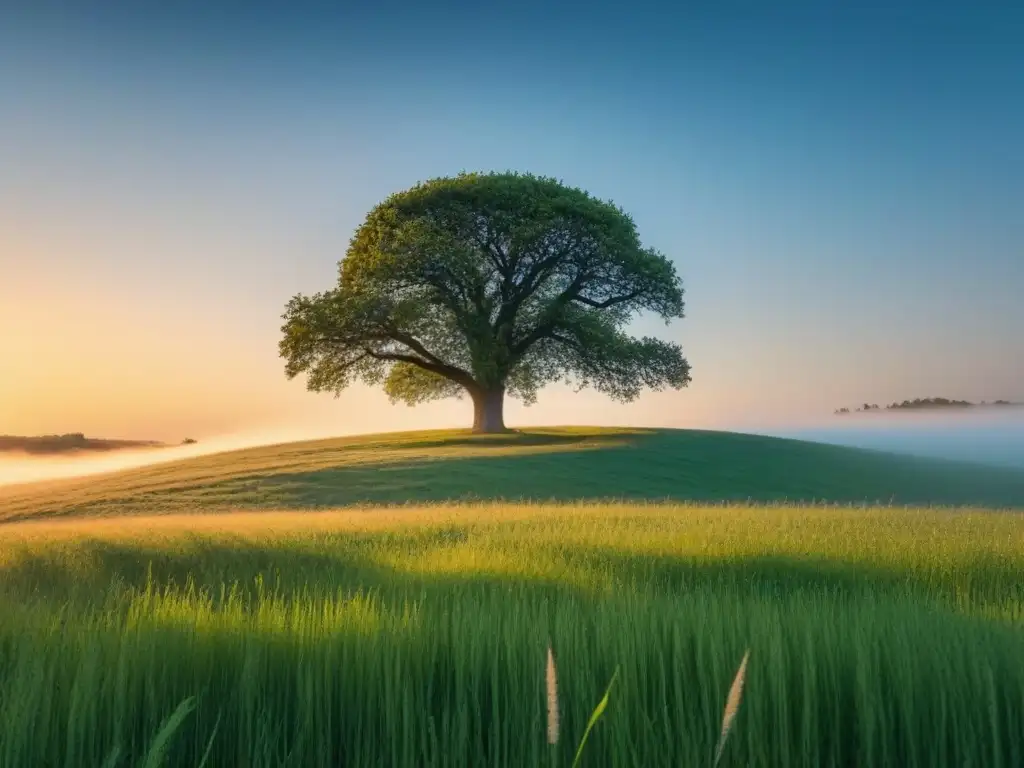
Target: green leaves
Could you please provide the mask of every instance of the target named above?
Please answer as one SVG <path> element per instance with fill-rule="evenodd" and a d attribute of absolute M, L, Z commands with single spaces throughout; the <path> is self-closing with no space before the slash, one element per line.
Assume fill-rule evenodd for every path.
<path fill-rule="evenodd" d="M 527 174 L 467 174 L 428 181 L 388 198 L 367 215 L 339 266 L 339 284 L 328 293 L 294 297 L 285 310 L 280 349 L 289 378 L 305 372 L 310 390 L 339 392 L 355 380 L 384 385 L 391 399 L 412 403 L 456 395 L 464 389 L 502 389 L 531 403 L 546 382 L 569 379 L 624 400 L 634 399 L 643 388 L 682 387 L 690 381 L 689 367 L 678 345 L 656 339 L 634 339 L 624 331 L 627 324 L 639 311 L 657 314 L 667 322 L 683 316 L 683 289 L 673 264 L 660 252 L 642 246 L 632 219 L 617 207 L 557 181 Z"/>
<path fill-rule="evenodd" d="M 463 388 L 449 379 L 408 363 L 395 363 L 384 382 L 384 389 L 392 403 L 403 402 L 411 406 L 426 402 L 453 397 L 460 398 L 464 393 Z"/>

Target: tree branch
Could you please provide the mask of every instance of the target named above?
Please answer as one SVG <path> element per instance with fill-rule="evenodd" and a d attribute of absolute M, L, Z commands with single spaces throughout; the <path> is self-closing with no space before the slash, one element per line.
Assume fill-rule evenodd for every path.
<path fill-rule="evenodd" d="M 428 361 L 436 365 L 455 369 L 455 366 L 451 366 L 438 356 L 432 353 L 419 341 L 414 337 L 395 328 L 387 328 L 387 338 L 398 342 L 405 345 Z"/>
<path fill-rule="evenodd" d="M 495 322 L 495 328 L 513 322 L 520 307 L 537 289 L 552 269 L 568 256 L 576 242 L 572 243 L 544 258 L 537 260 L 523 278 L 510 300 L 504 301 Z"/>
<path fill-rule="evenodd" d="M 589 276 L 587 272 L 581 271 L 567 288 L 558 296 L 554 300 L 548 310 L 549 318 L 539 324 L 518 344 L 513 347 L 512 352 L 514 358 L 519 359 L 535 343 L 541 339 L 549 336 L 552 331 L 556 328 L 558 320 L 559 310 L 570 302 L 578 297 L 578 293 Z"/>
<path fill-rule="evenodd" d="M 483 295 L 478 285 L 467 283 L 461 280 L 446 266 L 439 266 L 435 265 L 435 269 L 425 276 L 427 284 L 439 291 L 445 299 L 444 303 L 454 314 L 461 328 L 465 331 L 469 329 L 471 322 L 468 304 L 472 304 L 478 315 L 486 312 Z M 449 281 L 454 288 L 450 287 Z"/>
<path fill-rule="evenodd" d="M 639 290 L 627 294 L 609 298 L 602 301 L 597 301 L 583 296 L 577 295 L 570 298 L 574 300 L 594 308 L 603 309 L 633 300 L 639 297 L 643 292 Z"/>
<path fill-rule="evenodd" d="M 453 381 L 468 389 L 472 389 L 476 384 L 471 375 L 460 368 L 440 362 L 436 362 L 411 355 L 387 352 L 377 352 L 367 347 L 363 347 L 364 353 L 376 360 L 407 363 L 421 368 Z"/>
<path fill-rule="evenodd" d="M 443 298 L 443 303 L 454 314 L 460 325 L 464 324 L 467 318 L 466 311 L 455 291 L 444 281 L 438 273 L 433 271 L 424 276 L 426 284 L 440 292 Z M 464 287 L 456 280 L 452 280 L 461 295 L 461 300 L 468 303 L 468 299 Z M 438 272 L 443 270 L 449 277 L 453 277 L 447 268 L 439 268 Z"/>
<path fill-rule="evenodd" d="M 491 263 L 499 274 L 507 281 L 509 276 L 509 270 L 508 257 L 499 245 L 490 236 L 486 239 L 484 251 Z"/>
<path fill-rule="evenodd" d="M 364 353 L 342 365 L 338 368 L 342 371 L 348 370 L 363 360 L 370 356 L 365 350 Z"/>
<path fill-rule="evenodd" d="M 556 331 L 552 331 L 547 334 L 547 337 L 564 345 L 571 348 L 580 354 L 584 353 L 579 344 L 574 340 L 557 333 Z"/>

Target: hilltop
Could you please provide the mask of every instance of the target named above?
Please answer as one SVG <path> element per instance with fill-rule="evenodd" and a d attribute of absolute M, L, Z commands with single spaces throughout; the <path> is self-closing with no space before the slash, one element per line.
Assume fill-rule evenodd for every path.
<path fill-rule="evenodd" d="M 727 502 L 813 502 L 1024 507 L 1024 471 L 913 457 L 788 439 L 710 431 L 579 428 L 539 428 L 506 435 L 476 436 L 460 431 L 396 433 L 273 445 L 168 462 L 99 476 L 0 488 L 0 520 L 77 515 L 95 516 L 264 509 L 309 509 L 355 505 L 480 500 L 576 501 L 597 500 Z"/>

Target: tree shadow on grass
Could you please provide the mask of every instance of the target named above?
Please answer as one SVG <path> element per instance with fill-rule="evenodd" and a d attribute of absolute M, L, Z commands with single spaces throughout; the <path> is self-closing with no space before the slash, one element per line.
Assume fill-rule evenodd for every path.
<path fill-rule="evenodd" d="M 449 435 L 397 441 L 384 441 L 377 443 L 369 443 L 362 447 L 392 451 L 416 449 L 463 447 L 483 448 L 555 446 L 605 446 L 654 435 L 654 431 L 632 430 L 597 432 L 548 432 L 532 430 L 528 431 L 511 430 L 507 432 L 489 435 L 474 434 L 468 431 L 464 434 Z"/>

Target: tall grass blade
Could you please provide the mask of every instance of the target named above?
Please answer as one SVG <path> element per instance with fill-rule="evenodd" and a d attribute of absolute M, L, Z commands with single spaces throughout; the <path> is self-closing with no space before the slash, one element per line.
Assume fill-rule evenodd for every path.
<path fill-rule="evenodd" d="M 727 739 L 740 706 L 748 660 L 750 652 L 749 648 L 745 653 L 740 666 L 734 679 L 729 692 L 723 714 L 722 727 L 713 765 L 717 766 L 720 762 Z"/>
<path fill-rule="evenodd" d="M 194 702 L 193 697 L 188 697 L 180 703 L 173 713 L 163 722 L 149 750 L 143 763 L 143 768 L 159 768 L 163 764 L 170 741 L 187 716 L 194 709 Z"/>
<path fill-rule="evenodd" d="M 577 750 L 574 760 L 572 764 L 572 768 L 576 768 L 581 758 L 583 749 L 592 729 L 597 721 L 603 714 L 608 705 L 610 692 L 619 672 L 619 668 L 617 667 L 602 698 L 592 713 L 585 730 Z"/>
<path fill-rule="evenodd" d="M 115 768 L 120 760 L 121 754 L 121 746 L 115 746 L 108 755 L 102 764 L 100 768 Z"/>
<path fill-rule="evenodd" d="M 197 768 L 205 768 L 208 759 L 212 749 L 214 741 L 216 738 L 221 720 L 221 714 L 218 714 L 218 716 L 214 726 L 212 734 L 202 758 Z"/>

